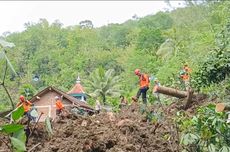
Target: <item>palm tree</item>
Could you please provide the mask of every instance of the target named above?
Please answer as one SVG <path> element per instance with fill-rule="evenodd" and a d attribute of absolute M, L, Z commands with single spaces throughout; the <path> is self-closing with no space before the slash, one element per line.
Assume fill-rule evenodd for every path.
<path fill-rule="evenodd" d="M 121 81 L 120 77 L 115 75 L 115 71 L 112 69 L 110 69 L 106 71 L 102 68 L 97 68 L 90 76 L 88 81 L 87 79 L 87 83 L 86 86 L 91 93 L 88 94 L 91 96 L 96 97 L 100 96 L 102 99 L 104 104 L 106 104 L 106 97 L 109 96 L 114 97 L 119 96 L 121 91 L 120 87 L 121 87 L 120 83 Z"/>

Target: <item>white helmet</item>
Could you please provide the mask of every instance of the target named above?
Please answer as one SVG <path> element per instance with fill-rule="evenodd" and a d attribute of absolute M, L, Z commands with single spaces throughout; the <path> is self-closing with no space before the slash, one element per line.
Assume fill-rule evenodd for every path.
<path fill-rule="evenodd" d="M 55 96 L 55 100 L 58 100 L 60 98 L 57 96 Z"/>

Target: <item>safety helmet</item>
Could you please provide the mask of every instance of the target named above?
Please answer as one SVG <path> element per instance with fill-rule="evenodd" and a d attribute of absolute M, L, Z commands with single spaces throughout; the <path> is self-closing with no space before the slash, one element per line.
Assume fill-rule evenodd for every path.
<path fill-rule="evenodd" d="M 21 94 L 19 99 L 22 101 L 26 100 L 24 99 L 26 98 L 22 95 Z"/>
<path fill-rule="evenodd" d="M 60 98 L 57 96 L 55 96 L 55 100 L 58 100 Z"/>
<path fill-rule="evenodd" d="M 140 69 L 136 69 L 135 72 L 136 76 L 137 75 L 140 73 Z"/>
<path fill-rule="evenodd" d="M 187 73 L 189 70 L 189 69 L 186 65 L 186 67 L 184 67 L 184 69 Z"/>

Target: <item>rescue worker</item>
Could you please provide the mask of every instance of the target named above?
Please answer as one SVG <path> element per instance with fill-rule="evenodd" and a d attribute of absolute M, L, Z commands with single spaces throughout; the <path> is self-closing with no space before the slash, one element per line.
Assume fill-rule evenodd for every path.
<path fill-rule="evenodd" d="M 119 108 L 122 108 L 126 106 L 128 102 L 127 101 L 122 94 L 120 97 L 120 103 Z"/>
<path fill-rule="evenodd" d="M 137 69 L 133 72 L 135 72 L 135 76 L 136 74 L 139 78 L 139 85 L 140 87 L 138 91 L 136 97 L 137 97 L 137 101 L 142 93 L 142 99 L 144 104 L 147 105 L 147 99 L 146 95 L 149 88 L 149 84 L 150 82 L 149 78 L 147 74 L 141 73 L 139 69 Z"/>
<path fill-rule="evenodd" d="M 185 64 L 184 65 L 181 71 L 180 72 L 180 77 L 182 80 L 184 84 L 186 90 L 188 90 L 190 86 L 189 80 L 190 82 L 190 77 L 191 69 L 189 68 L 187 63 Z"/>
<path fill-rule="evenodd" d="M 28 122 L 29 124 L 30 120 L 33 120 L 37 118 L 33 118 L 30 114 L 32 103 L 30 101 L 26 100 L 24 96 L 22 94 L 19 99 L 20 99 L 19 103 L 17 103 L 16 107 L 17 107 L 23 106 L 24 111 L 24 115 L 26 115 L 27 116 L 29 121 Z"/>
<path fill-rule="evenodd" d="M 160 85 L 160 83 L 158 79 L 156 78 L 155 77 L 154 82 L 153 93 L 156 98 L 157 98 L 158 102 L 160 102 L 160 96 L 158 92 L 157 93 L 157 89 Z"/>
<path fill-rule="evenodd" d="M 64 106 L 59 97 L 57 96 L 55 97 L 56 103 L 56 115 L 59 116 L 64 112 Z"/>

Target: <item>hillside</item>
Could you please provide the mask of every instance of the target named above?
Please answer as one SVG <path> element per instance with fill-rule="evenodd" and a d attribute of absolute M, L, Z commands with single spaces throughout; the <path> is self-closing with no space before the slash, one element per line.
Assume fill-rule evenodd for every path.
<path fill-rule="evenodd" d="M 79 25 L 63 28 L 61 22 L 57 20 L 53 23 L 48 23 L 46 19 L 42 19 L 37 23 L 25 23 L 26 30 L 19 33 L 11 33 L 4 37 L 7 41 L 15 43 L 16 47 L 13 50 L 6 52 L 21 79 L 19 79 L 9 72 L 7 80 L 7 85 L 15 101 L 20 91 L 23 92 L 23 88 L 29 87 L 33 93 L 49 85 L 52 85 L 66 91 L 70 90 L 74 83 L 77 75 L 81 76 L 83 85 L 86 87 L 89 94 L 92 88 L 87 87 L 87 80 L 91 73 L 101 66 L 104 70 L 115 69 L 115 75 L 118 75 L 121 79 L 120 83 L 122 92 L 125 96 L 129 97 L 136 93 L 136 78 L 133 74 L 134 69 L 138 68 L 150 75 L 156 76 L 162 84 L 176 87 L 180 87 L 177 81 L 177 74 L 184 62 L 187 62 L 192 69 L 194 74 L 201 69 L 201 67 L 218 47 L 221 40 L 220 34 L 226 34 L 221 37 L 227 36 L 227 34 L 229 22 L 229 1 L 217 3 L 211 2 L 198 5 L 189 5 L 185 8 L 176 9 L 170 12 L 160 12 L 154 15 L 133 19 L 121 24 L 112 24 L 98 28 L 93 28 L 93 23 L 86 20 Z M 34 75 L 40 78 L 39 82 L 33 82 Z M 201 85 L 193 85 L 198 89 Z M 3 89 L 0 93 L 5 97 Z M 226 39 L 222 43 L 228 43 Z"/>
<path fill-rule="evenodd" d="M 111 24 L 94 29 L 92 22 L 88 20 L 82 21 L 77 25 L 64 28 L 61 22 L 57 20 L 51 24 L 45 19 L 41 19 L 36 23 L 25 23 L 26 30 L 18 33 L 8 33 L 1 38 L 16 45 L 13 49 L 6 49 L 6 53 L 17 73 L 17 75 L 7 68 L 5 84 L 15 104 L 20 94 L 24 95 L 29 99 L 37 92 L 48 86 L 53 86 L 65 92 L 69 91 L 75 83 L 77 76 L 80 76 L 82 84 L 86 89 L 88 103 L 94 106 L 95 100 L 99 100 L 104 105 L 113 107 L 117 120 L 109 123 L 105 113 L 85 118 L 73 117 L 64 120 L 64 124 L 54 124 L 60 129 L 54 128 L 56 134 L 52 140 L 46 137 L 37 150 L 56 151 L 83 151 L 84 144 L 96 148 L 90 151 L 154 151 L 159 151 L 214 152 L 225 152 L 230 151 L 230 127 L 226 120 L 228 116 L 227 111 L 216 112 L 215 103 L 222 102 L 229 104 L 230 92 L 230 1 L 219 0 L 213 1 L 205 0 L 199 3 L 195 1 L 186 0 L 188 6 L 170 11 L 161 12 L 141 18 L 136 17 L 121 24 Z M 151 80 L 150 88 L 147 94 L 148 100 L 148 107 L 154 111 L 156 115 L 148 121 L 144 120 L 151 110 L 147 110 L 141 114 L 141 107 L 136 108 L 137 114 L 132 111 L 122 112 L 119 107 L 119 98 L 122 94 L 131 104 L 131 97 L 136 95 L 138 88 L 138 78 L 134 73 L 134 69 L 139 69 L 153 78 L 158 78 L 161 85 L 180 90 L 186 89 L 182 82 L 179 74 L 183 64 L 188 64 L 192 70 L 191 74 L 190 85 L 196 94 L 205 94 L 205 100 L 197 100 L 189 109 L 185 110 L 181 107 L 184 101 L 163 95 L 160 96 L 162 111 L 158 111 L 157 99 L 152 92 L 154 82 Z M 0 112 L 12 107 L 4 89 L 1 85 L 0 92 L 1 97 Z M 113 125 L 124 119 L 129 119 L 128 124 L 120 127 Z M 103 135 L 92 135 L 86 142 L 83 138 L 95 131 Z M 5 61 L 0 59 L 0 68 L 4 71 L 5 67 Z M 153 129 L 157 124 L 162 126 L 152 134 Z M 69 147 L 57 147 L 60 141 Z M 29 149 L 39 142 L 36 141 L 29 144 Z M 80 124 L 85 121 L 90 125 L 85 127 Z M 162 114 L 166 121 L 162 120 L 158 116 Z M 110 135 L 106 133 L 106 129 L 111 129 Z M 78 134 L 80 127 L 84 132 Z M 119 140 L 130 141 L 125 144 Z M 72 125 L 79 126 L 71 130 Z M 0 72 L 2 79 L 5 72 Z M 66 141 L 61 137 L 61 135 L 66 136 Z M 78 136 L 76 142 L 71 140 Z M 168 113 L 171 109 L 173 113 Z M 146 145 L 142 143 L 146 140 Z"/>

